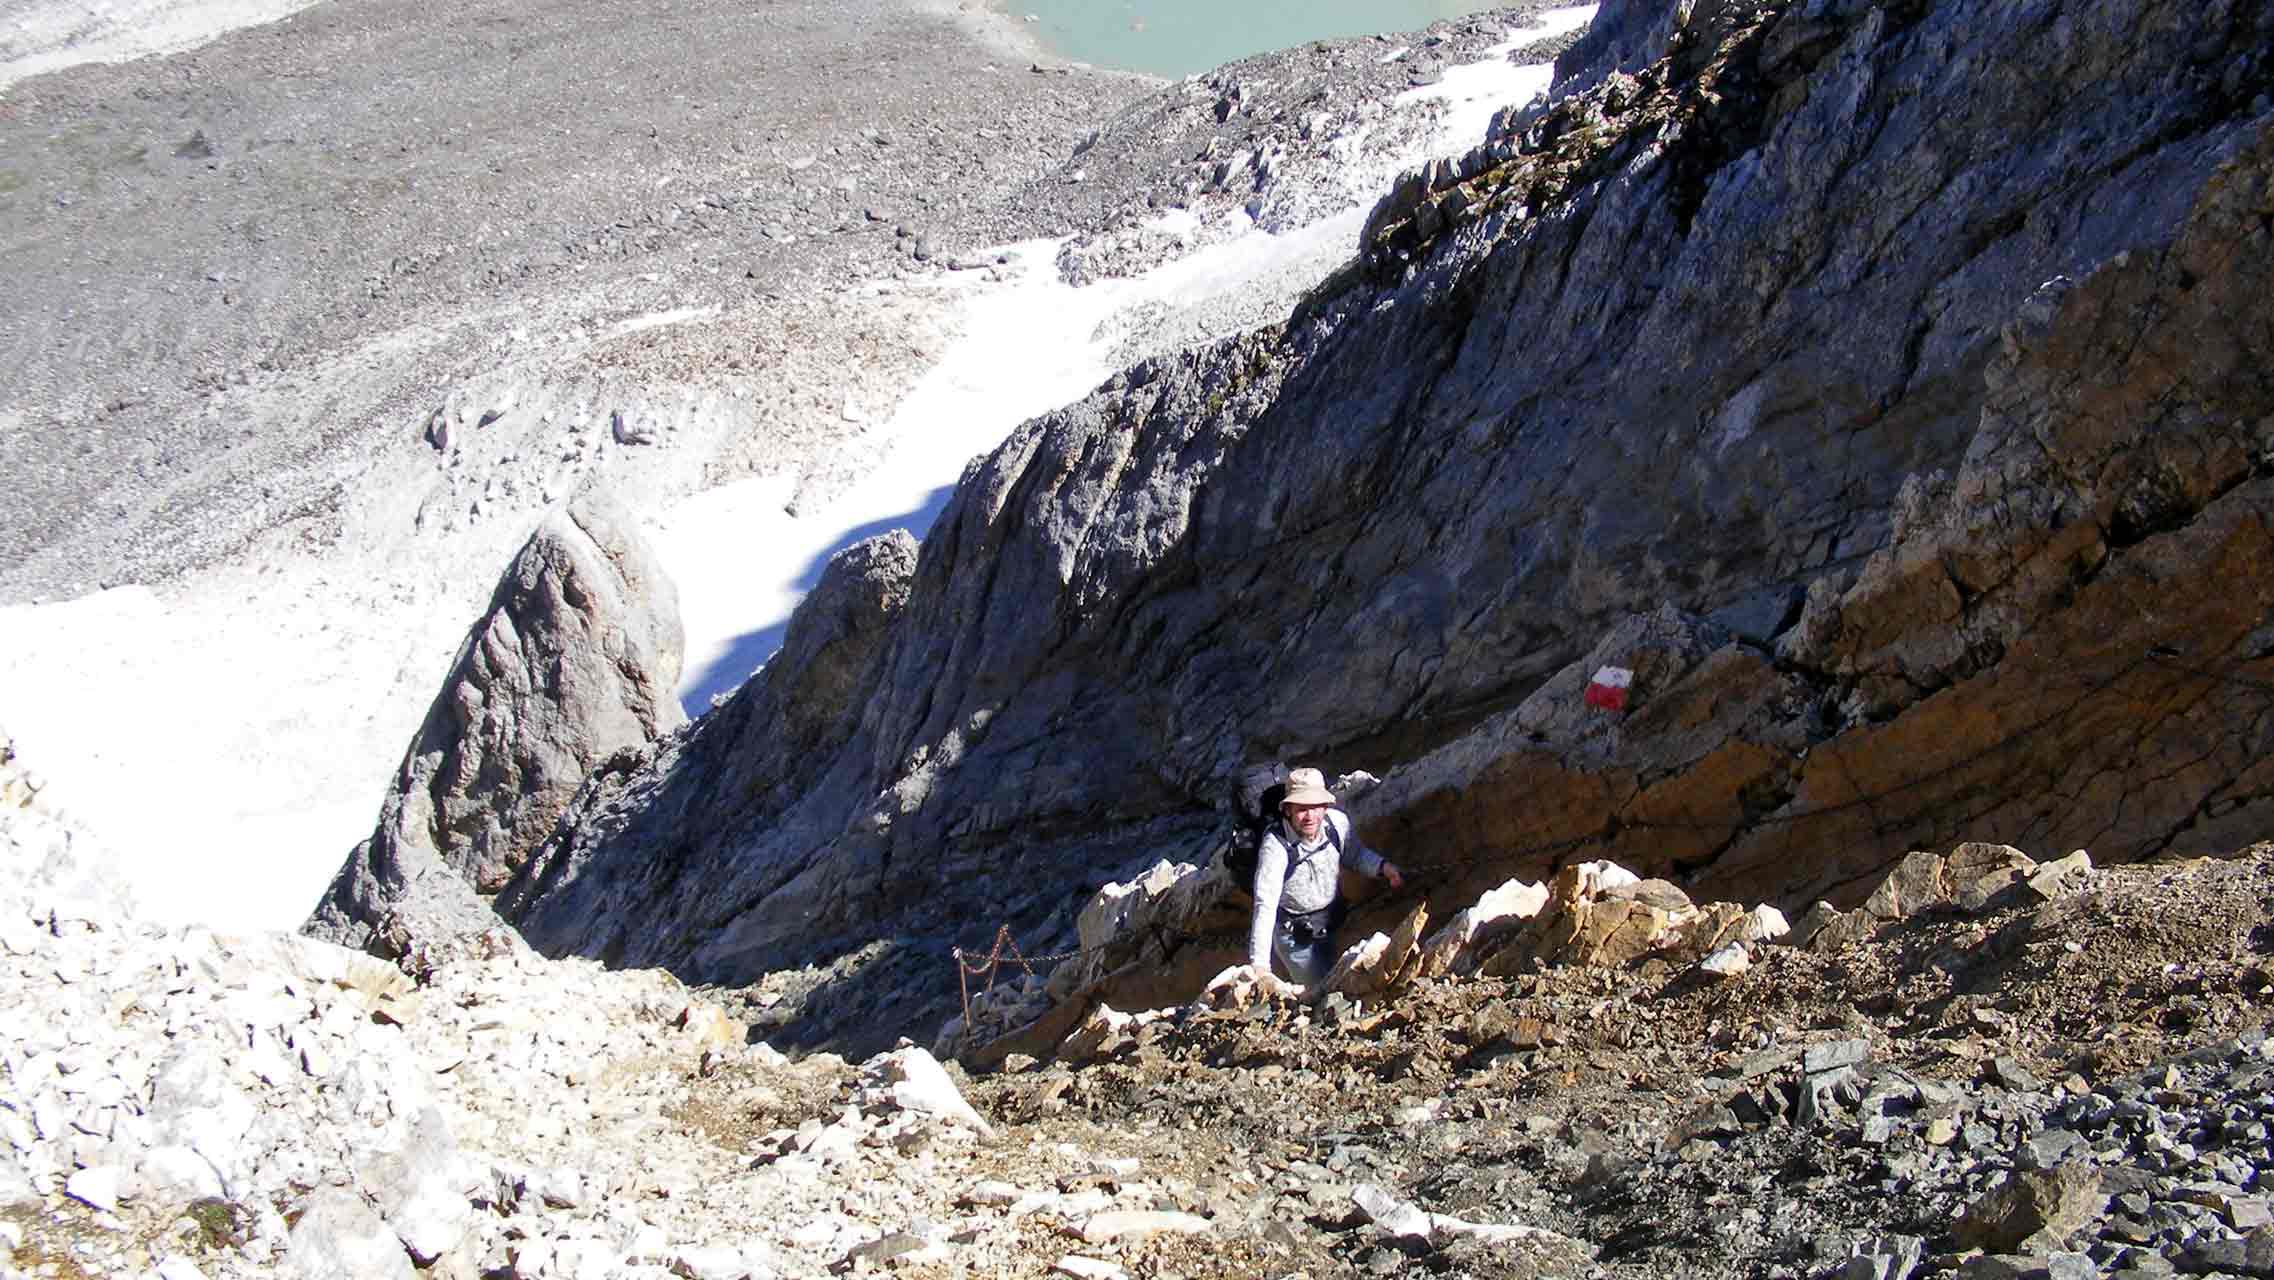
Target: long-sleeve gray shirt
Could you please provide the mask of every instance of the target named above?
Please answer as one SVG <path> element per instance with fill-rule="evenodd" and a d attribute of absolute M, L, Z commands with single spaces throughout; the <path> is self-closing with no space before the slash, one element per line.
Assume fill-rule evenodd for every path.
<path fill-rule="evenodd" d="M 1319 910 L 1333 904 L 1340 890 L 1339 867 L 1346 866 L 1370 877 L 1379 876 L 1384 859 L 1359 841 L 1347 813 L 1331 808 L 1324 819 L 1341 839 L 1341 858 L 1336 860 L 1334 842 L 1323 825 L 1318 840 L 1304 845 L 1284 820 L 1273 824 L 1260 841 L 1254 894 L 1255 906 L 1249 941 L 1249 963 L 1268 972 L 1274 931 L 1280 912 L 1301 913 Z"/>

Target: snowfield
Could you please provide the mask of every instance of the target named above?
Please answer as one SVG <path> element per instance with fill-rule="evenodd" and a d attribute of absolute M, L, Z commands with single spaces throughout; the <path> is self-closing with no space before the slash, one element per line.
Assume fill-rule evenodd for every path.
<path fill-rule="evenodd" d="M 368 835 L 392 772 L 497 575 L 536 517 L 474 525 L 448 540 L 404 533 L 425 516 L 412 492 L 432 478 L 409 472 L 367 477 L 329 545 L 305 548 L 281 532 L 219 565 L 154 588 L 126 586 L 67 601 L 0 608 L 0 719 L 53 801 L 128 859 L 154 918 L 231 930 L 296 927 L 353 845 Z M 794 470 L 706 486 L 693 464 L 650 461 L 620 484 L 677 585 L 686 640 L 681 699 L 696 716 L 769 657 L 791 612 L 834 550 L 897 525 L 923 535 L 967 464 L 1028 418 L 1078 398 L 1108 376 L 1145 316 L 1237 298 L 1284 308 L 1349 259 L 1375 189 L 1359 188 L 1343 210 L 1282 235 L 1219 226 L 1192 251 L 1140 275 L 1072 288 L 1059 278 L 1054 239 L 1005 246 L 1000 268 L 861 288 L 876 304 L 914 305 L 947 342 L 887 413 L 861 411 L 892 393 L 853 382 L 836 447 L 806 469 L 837 467 L 847 480 L 803 502 Z M 141 24 L 127 7 L 71 23 L 57 11 L 25 7 L 10 15 L 12 68 L 35 56 L 132 56 L 225 24 L 262 21 L 253 6 L 148 6 L 162 21 Z M 1473 66 L 1449 68 L 1441 82 L 1402 96 L 1404 106 L 1440 113 L 1419 160 L 1474 144 L 1493 111 L 1544 91 L 1548 67 L 1511 65 L 1505 51 L 1586 24 L 1593 7 L 1559 10 Z M 657 312 L 648 328 L 712 324 L 715 312 Z"/>

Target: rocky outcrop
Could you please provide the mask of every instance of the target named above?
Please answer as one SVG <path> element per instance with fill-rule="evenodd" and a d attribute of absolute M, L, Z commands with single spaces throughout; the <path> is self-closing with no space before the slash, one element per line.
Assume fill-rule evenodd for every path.
<path fill-rule="evenodd" d="M 2001 335 L 1976 430 L 1952 470 L 1911 475 L 1890 512 L 1892 541 L 1851 573 L 1819 578 L 1797 620 L 1769 650 L 1740 646 L 1724 657 L 1785 688 L 1764 701 L 1782 737 L 1747 727 L 1711 758 L 1669 770 L 1656 758 L 1665 725 L 1733 706 L 1729 696 L 1687 684 L 1649 691 L 1609 737 L 1617 767 L 1579 758 L 1568 738 L 1540 742 L 1522 714 L 1388 780 L 1388 842 L 1418 843 L 1489 863 L 1491 840 L 1519 854 L 1587 838 L 1646 871 L 1789 898 L 1859 899 L 1876 871 L 1914 846 L 1962 839 L 1976 828 L 2016 833 L 2030 845 L 2086 846 L 2112 857 L 2243 842 L 2264 826 L 2268 776 L 2260 760 L 2273 577 L 2265 569 L 2274 509 L 2264 473 L 2274 432 L 2274 389 L 2256 369 L 2266 347 L 2263 304 L 2240 296 L 2271 267 L 2262 238 L 2274 137 L 2260 127 L 2205 184 L 2175 244 L 2154 253 L 2118 254 L 2078 284 L 2059 279 L 2033 293 Z M 1538 800 L 1602 789 L 1580 813 L 1562 813 Z"/>
<path fill-rule="evenodd" d="M 512 561 L 397 772 L 373 835 L 351 854 L 306 926 L 316 936 L 389 955 L 496 927 L 496 918 L 479 896 L 498 891 L 552 828 L 591 768 L 669 732 L 685 721 L 674 694 L 682 647 L 675 592 L 627 513 L 599 490 L 587 490 L 541 525 Z"/>
<path fill-rule="evenodd" d="M 1883 925 L 1943 906 L 1972 914 L 1998 903 L 2051 901 L 2071 893 L 2088 878 L 2093 866 L 2089 851 L 2081 850 L 2043 864 L 2011 846 L 1969 841 L 1943 856 L 1916 850 L 1900 860 L 1857 909 L 1844 912 L 1821 900 L 1811 906 L 1793 926 L 1792 942 L 1826 952 L 1871 936 Z"/>
<path fill-rule="evenodd" d="M 1321 1005 L 1393 998 L 1421 979 L 1506 979 L 1558 968 L 1627 970 L 1646 960 L 1718 978 L 1740 977 L 1769 943 L 1829 952 L 1872 940 L 1883 926 L 1929 913 L 1975 916 L 2007 907 L 2032 907 L 2082 893 L 2091 886 L 2092 859 L 2085 850 L 2043 865 L 2011 846 L 1975 842 L 1939 854 L 1914 850 L 1884 876 L 1861 909 L 1845 913 L 1819 900 L 1794 928 L 1775 906 L 1693 901 L 1680 887 L 1605 861 L 1567 863 L 1545 884 L 1512 880 L 1486 892 L 1432 934 L 1426 904 L 1413 904 L 1390 931 L 1349 939 L 1329 973 L 1312 989 L 1292 988 L 1243 963 L 1201 983 L 1188 972 L 1207 952 L 1206 912 L 1225 896 L 1221 867 L 1159 864 L 1133 883 L 1106 885 L 1080 915 L 1082 949 L 1043 978 L 993 986 L 965 999 L 966 1013 L 945 1024 L 934 1049 L 977 1066 L 995 1066 L 1018 1054 L 1088 1062 L 1149 1023 L 1177 1015 L 1175 1008 L 1116 1012 L 1168 991 L 1176 1002 L 1197 991 L 1192 1008 L 1242 1008 L 1290 994 Z"/>
<path fill-rule="evenodd" d="M 575 799 L 558 842 L 548 846 L 498 900 L 498 909 L 533 939 L 549 940 L 602 928 L 595 952 L 613 961 L 642 954 L 652 945 L 638 905 L 661 886 L 676 891 L 694 865 L 686 851 L 725 843 L 747 848 L 734 866 L 711 866 L 711 893 L 723 901 L 766 904 L 758 913 L 703 915 L 682 942 L 733 955 L 750 935 L 802 929 L 822 891 L 796 882 L 797 862 L 770 852 L 821 844 L 843 833 L 810 798 L 856 787 L 863 770 L 841 757 L 855 726 L 849 715 L 908 596 L 917 558 L 916 542 L 904 531 L 896 530 L 856 543 L 833 556 L 785 631 L 782 649 L 728 701 L 685 732 L 659 743 L 650 759 L 629 758 L 596 774 Z M 594 851 L 659 840 L 652 862 L 594 858 Z M 617 917 L 615 924 L 580 914 L 593 908 Z M 663 811 L 675 816 L 666 826 L 653 821 Z"/>
<path fill-rule="evenodd" d="M 2268 791 L 2259 703 L 2223 694 L 2260 678 L 2273 588 L 2263 473 L 2274 437 L 2264 293 L 2269 12 L 2229 2 L 2179 16 L 2142 0 L 2005 0 L 1989 5 L 1727 4 L 1605 6 L 1619 49 L 1581 44 L 1561 103 L 1503 123 L 1504 160 L 1439 178 L 1474 188 L 1430 225 L 1399 230 L 1283 326 L 1127 371 L 1081 402 L 1028 424 L 967 475 L 924 545 L 908 595 L 785 802 L 751 805 L 680 746 L 598 781 L 511 909 L 535 944 L 734 982 L 781 963 L 843 960 L 877 996 L 813 1001 L 804 1016 L 816 1034 L 866 1034 L 954 1001 L 945 943 L 1064 926 L 1092 887 L 1163 858 L 1203 860 L 1220 779 L 1257 757 L 1391 768 L 1357 813 L 1369 841 L 1420 867 L 1432 914 L 1444 918 L 1511 876 L 1607 856 L 1703 897 L 1852 902 L 1904 852 L 1962 842 L 1978 827 L 2119 861 L 2259 823 Z M 1583 693 L 1604 664 L 1635 672 L 1623 712 L 1589 706 Z M 745 708 L 693 737 L 766 742 L 779 730 Z"/>

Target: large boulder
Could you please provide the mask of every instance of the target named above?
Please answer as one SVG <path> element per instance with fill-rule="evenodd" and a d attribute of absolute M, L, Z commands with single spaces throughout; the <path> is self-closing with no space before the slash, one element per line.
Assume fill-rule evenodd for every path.
<path fill-rule="evenodd" d="M 592 769 L 679 727 L 685 720 L 674 694 L 683 653 L 675 590 L 625 511 L 599 490 L 589 489 L 545 520 L 513 559 L 400 765 L 372 836 L 351 854 L 305 927 L 316 936 L 397 956 L 418 942 L 440 943 L 497 926 L 481 896 L 498 892 L 548 834 Z"/>

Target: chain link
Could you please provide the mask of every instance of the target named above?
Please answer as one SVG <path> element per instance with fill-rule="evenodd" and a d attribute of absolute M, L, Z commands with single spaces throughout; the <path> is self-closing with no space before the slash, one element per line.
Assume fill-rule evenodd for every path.
<path fill-rule="evenodd" d="M 970 980 L 975 977 L 985 978 L 982 995 L 991 993 L 999 969 L 1003 966 L 1006 957 L 1030 976 L 1035 976 L 1035 964 L 1052 964 L 1079 957 L 1080 951 L 1028 956 L 1021 953 L 1006 922 L 999 926 L 991 948 L 983 961 L 974 965 L 971 954 L 959 946 L 952 949 L 958 969 L 966 1028 L 974 1027 L 971 1003 Z"/>

